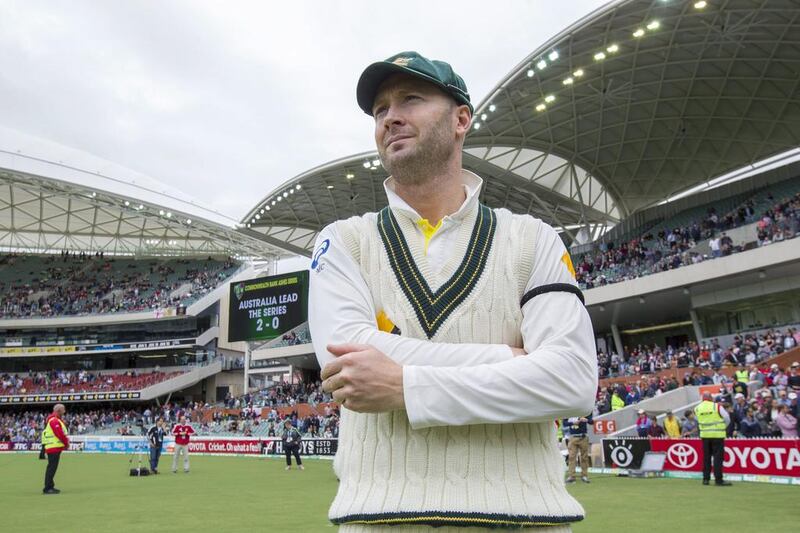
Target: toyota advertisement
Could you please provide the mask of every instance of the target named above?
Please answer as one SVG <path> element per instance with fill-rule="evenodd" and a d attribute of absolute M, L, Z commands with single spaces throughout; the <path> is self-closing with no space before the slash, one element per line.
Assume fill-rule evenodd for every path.
<path fill-rule="evenodd" d="M 731 474 L 800 477 L 800 439 L 725 439 L 724 471 Z M 664 469 L 669 471 L 702 472 L 703 461 L 702 450 L 702 441 L 698 439 L 658 439 L 618 438 L 616 439 L 603 439 L 603 450 L 605 466 L 611 468 L 636 469 L 640 467 L 643 456 L 648 451 L 665 453 L 666 458 Z"/>

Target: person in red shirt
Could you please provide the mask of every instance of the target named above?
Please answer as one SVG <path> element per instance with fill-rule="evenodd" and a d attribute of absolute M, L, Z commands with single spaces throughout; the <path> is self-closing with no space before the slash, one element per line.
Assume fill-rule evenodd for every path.
<path fill-rule="evenodd" d="M 43 494 L 59 494 L 60 490 L 55 488 L 54 479 L 59 464 L 61 452 L 69 448 L 69 443 L 67 427 L 62 418 L 65 412 L 65 406 L 62 404 L 56 404 L 53 409 L 53 413 L 48 417 L 42 435 L 42 448 L 44 449 L 48 462 L 45 475 L 45 480 Z"/>
<path fill-rule="evenodd" d="M 190 465 L 189 458 L 189 448 L 190 436 L 196 433 L 192 426 L 189 423 L 188 417 L 184 416 L 181 423 L 176 424 L 172 431 L 175 440 L 174 453 L 172 467 L 172 472 L 176 474 L 179 456 L 183 453 L 184 461 L 183 467 L 185 474 L 189 472 Z"/>

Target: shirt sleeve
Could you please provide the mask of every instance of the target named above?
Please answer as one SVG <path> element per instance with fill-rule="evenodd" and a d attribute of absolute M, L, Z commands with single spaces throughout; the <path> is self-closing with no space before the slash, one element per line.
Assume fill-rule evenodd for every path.
<path fill-rule="evenodd" d="M 726 425 L 730 423 L 730 416 L 727 410 L 719 404 L 717 404 L 717 409 L 720 415 L 723 419 Z"/>
<path fill-rule="evenodd" d="M 334 226 L 327 226 L 318 237 L 310 271 L 309 320 L 312 342 L 321 368 L 335 358 L 327 350 L 328 344 L 354 343 L 371 345 L 400 364 L 420 364 L 445 367 L 468 366 L 505 361 L 513 358 L 513 352 L 508 345 L 437 343 L 405 337 L 378 330 L 377 314 L 371 294 L 356 262 L 343 245 Z"/>
<path fill-rule="evenodd" d="M 597 361 L 592 326 L 588 313 L 577 296 L 571 292 L 554 291 L 541 293 L 524 304 L 521 331 L 527 355 L 502 362 L 463 368 L 439 368 L 428 366 L 404 366 L 404 393 L 407 413 L 413 429 L 437 426 L 496 423 L 539 422 L 584 415 L 592 411 L 597 384 Z M 550 285 L 564 283 L 577 287 L 566 249 L 555 231 L 548 225 L 542 223 L 536 245 L 534 267 L 525 292 Z"/>

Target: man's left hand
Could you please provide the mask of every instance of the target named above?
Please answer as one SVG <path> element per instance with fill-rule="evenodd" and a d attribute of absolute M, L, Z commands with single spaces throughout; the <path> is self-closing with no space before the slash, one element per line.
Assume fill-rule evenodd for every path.
<path fill-rule="evenodd" d="M 370 345 L 354 344 L 328 345 L 327 350 L 337 358 L 326 366 L 321 373 L 323 390 L 332 393 L 335 400 L 350 410 L 363 413 L 372 412 L 377 413 L 401 409 L 405 408 L 403 392 L 403 368 L 387 356 Z"/>

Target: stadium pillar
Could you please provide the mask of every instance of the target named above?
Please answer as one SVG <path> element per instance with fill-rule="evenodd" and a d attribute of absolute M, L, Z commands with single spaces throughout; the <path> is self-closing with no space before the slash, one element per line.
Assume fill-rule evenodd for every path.
<path fill-rule="evenodd" d="M 624 358 L 624 346 L 623 346 L 619 330 L 616 324 L 611 323 L 611 329 L 616 351 L 619 356 Z"/>
<path fill-rule="evenodd" d="M 700 343 L 704 335 L 701 327 L 697 313 L 694 309 L 690 309 L 690 315 L 692 323 L 696 337 L 697 342 Z"/>
<path fill-rule="evenodd" d="M 244 383 L 243 394 L 247 394 L 249 387 L 249 375 L 250 365 L 251 351 L 250 344 L 248 341 L 246 348 L 244 356 Z"/>

